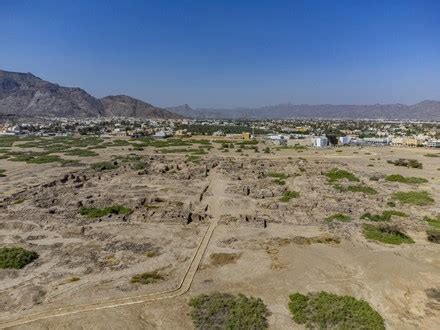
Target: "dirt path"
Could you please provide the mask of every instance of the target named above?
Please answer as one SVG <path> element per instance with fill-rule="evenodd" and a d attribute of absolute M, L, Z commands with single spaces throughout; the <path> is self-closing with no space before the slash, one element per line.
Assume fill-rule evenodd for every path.
<path fill-rule="evenodd" d="M 213 232 L 217 226 L 222 210 L 222 201 L 226 199 L 225 191 L 227 184 L 222 176 L 217 171 L 212 171 L 210 175 L 209 186 L 211 194 L 203 200 L 208 206 L 208 212 L 211 214 L 212 218 L 195 252 L 181 281 L 176 289 L 160 292 L 122 298 L 114 299 L 87 304 L 74 305 L 63 307 L 57 309 L 28 315 L 18 319 L 1 323 L 0 324 L 1 329 L 23 325 L 38 321 L 81 313 L 132 305 L 154 301 L 173 298 L 185 294 L 190 288 L 194 278 L 208 246 Z"/>

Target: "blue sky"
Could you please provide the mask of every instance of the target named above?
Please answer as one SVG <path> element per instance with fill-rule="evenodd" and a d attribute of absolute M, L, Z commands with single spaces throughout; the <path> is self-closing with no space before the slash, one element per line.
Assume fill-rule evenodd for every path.
<path fill-rule="evenodd" d="M 160 106 L 169 106 L 187 103 L 195 107 L 257 106 L 289 102 L 294 103 L 330 103 L 334 104 L 397 103 L 411 104 L 424 99 L 440 99 L 440 1 L 345 0 L 263 1 L 253 0 L 145 1 L 42 1 L 1 0 L 0 5 L 0 68 L 5 70 L 31 72 L 44 79 L 68 86 L 78 86 L 99 97 L 111 94 L 127 94 Z"/>

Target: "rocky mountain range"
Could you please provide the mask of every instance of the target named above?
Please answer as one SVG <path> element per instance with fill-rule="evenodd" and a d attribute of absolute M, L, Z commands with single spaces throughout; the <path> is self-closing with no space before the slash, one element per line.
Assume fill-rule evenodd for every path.
<path fill-rule="evenodd" d="M 125 95 L 109 96 L 99 99 L 92 96 L 82 89 L 78 88 L 64 87 L 41 79 L 30 73 L 23 73 L 11 72 L 0 70 L 0 115 L 10 115 L 32 117 L 38 116 L 51 117 L 73 117 L 82 118 L 104 116 L 138 117 L 149 118 L 180 118 L 182 116 Z"/>
<path fill-rule="evenodd" d="M 172 118 L 183 118 L 183 116 L 176 114 L 172 112 L 152 105 L 137 99 L 124 95 L 116 95 L 114 96 L 108 96 L 100 99 L 101 103 L 103 104 L 106 116 L 130 117 L 153 118 L 171 119 Z"/>
<path fill-rule="evenodd" d="M 284 104 L 252 108 L 242 108 L 224 109 L 202 108 L 193 109 L 187 104 L 180 106 L 163 109 L 137 99 L 124 95 L 107 96 L 100 99 L 94 97 L 81 88 L 64 87 L 41 79 L 30 73 L 19 73 L 0 70 L 0 115 L 60 117 L 73 117 L 82 118 L 102 116 L 110 116 L 153 118 L 161 118 L 165 119 L 176 118 L 217 119 L 284 119 L 307 118 L 344 119 L 373 119 L 406 120 L 440 121 L 440 102 L 427 100 L 413 105 L 395 104 L 353 105 L 333 105 L 329 104 L 317 105 L 300 104 L 302 105 Z"/>
<path fill-rule="evenodd" d="M 405 120 L 440 121 L 440 102 L 427 100 L 413 105 L 393 104 L 357 105 L 332 105 L 328 104 L 318 105 L 311 105 L 305 104 L 301 105 L 287 104 L 283 104 L 253 108 L 218 109 L 208 108 L 201 108 L 193 109 L 186 104 L 181 106 L 173 107 L 167 109 L 188 118 L 209 119 L 282 119 L 305 118 L 346 119 L 372 119 Z"/>

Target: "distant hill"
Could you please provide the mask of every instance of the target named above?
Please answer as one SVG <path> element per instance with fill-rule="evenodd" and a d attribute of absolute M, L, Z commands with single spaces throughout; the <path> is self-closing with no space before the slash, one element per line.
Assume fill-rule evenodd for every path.
<path fill-rule="evenodd" d="M 183 118 L 183 116 L 177 114 L 161 108 L 156 107 L 152 105 L 131 97 L 124 95 L 117 95 L 115 96 L 108 96 L 101 99 L 100 100 L 104 107 L 106 117 L 107 116 L 132 117 L 154 118 L 171 119 L 179 118 Z"/>
<path fill-rule="evenodd" d="M 104 114 L 104 108 L 100 101 L 93 97 L 83 90 L 79 88 L 75 88 L 63 87 L 43 80 L 30 73 L 21 73 L 9 72 L 0 70 L 0 114 L 13 114 L 19 116 L 48 116 L 71 117 L 93 117 Z"/>
<path fill-rule="evenodd" d="M 33 117 L 37 116 L 56 117 L 71 117 L 82 118 L 102 116 L 116 116 L 154 118 L 180 118 L 181 116 L 160 108 L 155 107 L 142 101 L 123 95 L 106 97 L 100 100 L 92 96 L 82 89 L 78 88 L 65 87 L 49 82 L 43 80 L 30 73 L 23 73 L 11 72 L 0 70 L 0 116 L 5 115 L 26 116 Z"/>
<path fill-rule="evenodd" d="M 332 105 L 328 104 L 318 105 L 306 105 L 282 104 L 276 105 L 253 108 L 220 109 L 204 108 L 193 109 L 187 105 L 170 108 L 173 112 L 184 115 L 189 118 L 210 119 L 281 119 L 304 118 L 346 119 L 384 119 L 407 120 L 440 121 L 440 102 L 427 100 L 414 105 L 392 104 L 358 105 Z"/>

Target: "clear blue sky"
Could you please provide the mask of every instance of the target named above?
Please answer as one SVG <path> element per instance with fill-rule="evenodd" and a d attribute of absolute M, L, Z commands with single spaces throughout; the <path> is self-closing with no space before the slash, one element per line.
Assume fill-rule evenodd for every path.
<path fill-rule="evenodd" d="M 44 79 L 68 86 L 78 86 L 99 97 L 111 94 L 127 94 L 160 106 L 169 106 L 187 103 L 195 107 L 252 106 L 282 103 L 400 103 L 410 104 L 425 99 L 440 99 L 440 1 L 349 0 L 260 1 L 256 0 L 145 1 L 63 1 L 42 1 L 0 0 L 0 69 L 31 72 Z"/>

